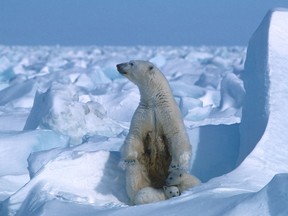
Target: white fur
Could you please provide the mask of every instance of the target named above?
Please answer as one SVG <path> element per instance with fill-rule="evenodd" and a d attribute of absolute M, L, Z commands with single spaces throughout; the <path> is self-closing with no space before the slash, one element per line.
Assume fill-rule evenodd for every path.
<path fill-rule="evenodd" d="M 134 199 L 134 203 L 135 205 L 152 203 L 152 202 L 156 202 L 168 199 L 174 197 L 176 197 L 180 195 L 180 191 L 179 190 L 176 186 L 172 186 L 168 187 L 169 186 L 164 186 L 163 189 L 157 189 L 150 187 L 146 187 L 139 190 Z"/>
<path fill-rule="evenodd" d="M 136 161 L 134 165 L 130 165 L 126 166 L 126 190 L 127 194 L 131 201 L 133 200 L 138 191 L 142 188 L 144 188 L 150 186 L 150 180 L 144 167 L 137 161 Z"/>
<path fill-rule="evenodd" d="M 166 178 L 166 183 L 168 186 L 172 186 L 173 185 L 178 187 L 181 193 L 186 190 L 195 186 L 200 183 L 201 183 L 199 179 L 194 176 L 189 174 L 186 172 L 182 170 L 174 170 L 172 171 L 171 171 L 167 179 Z"/>
<path fill-rule="evenodd" d="M 132 61 L 117 65 L 118 71 L 139 87 L 140 95 L 140 103 L 135 112 L 132 119 L 129 132 L 121 149 L 122 161 L 124 161 L 126 169 L 126 188 L 128 196 L 132 200 L 139 190 L 148 186 L 154 186 L 148 174 L 148 168 L 156 174 L 159 170 L 159 175 L 165 175 L 163 182 L 155 182 L 161 185 L 165 185 L 165 179 L 168 174 L 168 169 L 171 170 L 179 168 L 188 170 L 192 151 L 182 118 L 180 110 L 174 98 L 168 82 L 163 74 L 152 63 L 145 61 Z M 151 155 L 154 154 L 154 158 L 147 159 L 147 151 L 145 151 L 144 142 L 146 136 L 152 139 L 149 143 L 151 149 Z M 167 161 L 163 155 L 168 153 L 164 149 L 168 147 L 168 152 L 171 162 L 166 165 Z M 156 171 L 152 169 L 156 161 L 160 167 Z M 162 159 L 156 158 L 158 155 L 162 155 Z M 165 135 L 165 141 L 162 139 Z"/>

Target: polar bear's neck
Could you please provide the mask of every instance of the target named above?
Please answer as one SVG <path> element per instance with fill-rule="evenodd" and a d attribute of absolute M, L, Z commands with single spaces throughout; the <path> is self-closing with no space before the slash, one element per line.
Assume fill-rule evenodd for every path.
<path fill-rule="evenodd" d="M 171 101 L 174 101 L 174 98 L 170 87 L 167 80 L 166 79 L 162 82 L 152 83 L 148 84 L 150 85 L 145 87 L 137 86 L 139 87 L 140 95 L 140 105 L 147 107 L 165 106 L 166 103 L 171 103 Z"/>

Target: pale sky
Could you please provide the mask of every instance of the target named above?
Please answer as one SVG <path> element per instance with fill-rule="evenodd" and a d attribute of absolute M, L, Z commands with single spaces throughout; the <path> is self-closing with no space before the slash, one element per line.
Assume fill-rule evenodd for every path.
<path fill-rule="evenodd" d="M 9 45 L 104 45 L 213 45 L 239 45 L 246 46 L 251 36 L 269 9 L 277 7 L 288 7 L 288 0 L 0 0 L 0 44 Z"/>

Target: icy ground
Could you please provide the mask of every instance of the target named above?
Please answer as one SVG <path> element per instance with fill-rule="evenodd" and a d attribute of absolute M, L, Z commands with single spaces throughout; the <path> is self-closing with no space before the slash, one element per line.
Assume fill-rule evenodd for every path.
<path fill-rule="evenodd" d="M 0 47 L 0 215 L 34 216 L 123 215 L 218 215 L 288 215 L 288 136 L 286 132 L 288 125 L 287 101 L 288 89 L 288 12 L 282 9 L 267 15 L 251 39 L 246 56 L 246 49 L 241 47 L 82 47 L 75 48 L 53 47 Z M 168 78 L 183 115 L 193 149 L 193 157 L 191 163 L 191 172 L 202 180 L 202 184 L 185 192 L 181 196 L 161 202 L 139 206 L 130 206 L 125 192 L 123 171 L 118 163 L 120 158 L 119 149 L 128 131 L 131 118 L 138 104 L 139 98 L 137 87 L 118 74 L 114 65 L 131 59 L 141 59 L 153 61 Z"/>

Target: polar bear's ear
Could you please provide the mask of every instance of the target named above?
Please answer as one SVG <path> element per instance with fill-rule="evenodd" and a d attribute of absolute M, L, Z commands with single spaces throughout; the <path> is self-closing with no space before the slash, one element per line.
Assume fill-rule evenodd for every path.
<path fill-rule="evenodd" d="M 167 189 L 167 186 L 163 186 L 164 191 L 168 190 Z"/>

